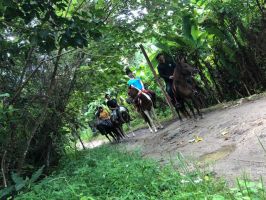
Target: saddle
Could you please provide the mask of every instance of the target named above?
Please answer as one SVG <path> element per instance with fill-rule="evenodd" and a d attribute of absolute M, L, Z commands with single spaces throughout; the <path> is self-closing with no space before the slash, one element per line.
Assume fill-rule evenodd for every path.
<path fill-rule="evenodd" d="M 102 125 L 108 127 L 112 127 L 113 125 L 110 119 L 107 119 L 103 120 L 98 120 L 96 124 L 98 125 L 96 126 Z"/>

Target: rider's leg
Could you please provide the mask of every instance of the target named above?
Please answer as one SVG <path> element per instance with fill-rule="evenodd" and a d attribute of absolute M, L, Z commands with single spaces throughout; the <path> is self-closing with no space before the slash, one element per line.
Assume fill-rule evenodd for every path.
<path fill-rule="evenodd" d="M 179 102 L 176 100 L 178 97 L 177 95 L 175 99 L 175 94 L 173 93 L 172 82 L 168 82 L 167 84 L 166 82 L 166 91 L 168 94 L 175 109 L 178 115 L 180 121 L 182 121 L 182 118 L 179 111 L 181 111 Z"/>

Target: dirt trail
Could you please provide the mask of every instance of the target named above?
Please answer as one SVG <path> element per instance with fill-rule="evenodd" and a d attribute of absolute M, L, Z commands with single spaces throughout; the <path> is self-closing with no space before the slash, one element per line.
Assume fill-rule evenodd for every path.
<path fill-rule="evenodd" d="M 235 181 L 235 178 L 241 176 L 244 172 L 251 176 L 252 180 L 259 180 L 261 176 L 266 178 L 266 154 L 259 142 L 258 138 L 266 146 L 266 97 L 255 101 L 243 102 L 221 110 L 214 111 L 204 114 L 204 119 L 198 120 L 187 120 L 183 122 L 176 121 L 168 125 L 156 134 L 151 134 L 148 129 L 143 129 L 135 132 L 136 136 L 128 139 L 122 144 L 128 151 L 140 149 L 143 157 L 149 157 L 157 159 L 160 163 L 167 163 L 176 158 L 178 152 L 182 153 L 186 158 L 197 162 L 202 166 L 207 166 L 219 176 L 224 176 L 230 182 Z M 197 135 L 202 141 L 197 142 Z"/>

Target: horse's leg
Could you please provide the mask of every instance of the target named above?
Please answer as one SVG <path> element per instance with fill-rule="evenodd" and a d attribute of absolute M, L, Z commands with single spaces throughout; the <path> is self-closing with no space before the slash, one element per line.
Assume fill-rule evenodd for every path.
<path fill-rule="evenodd" d="M 202 118 L 203 118 L 201 113 L 199 109 L 199 105 L 198 100 L 194 97 L 196 96 L 192 96 L 191 100 L 192 98 L 192 102 L 197 111 L 198 115 Z"/>
<path fill-rule="evenodd" d="M 181 118 L 180 111 L 186 119 L 188 117 L 191 118 L 191 116 L 187 110 L 185 106 L 185 101 L 184 99 L 180 97 L 177 99 L 177 96 L 175 100 L 176 101 L 175 106 L 175 108 L 178 114 L 178 116 L 181 122 L 182 120 L 182 116 Z"/>
<path fill-rule="evenodd" d="M 145 111 L 141 111 L 139 112 L 144 120 L 147 124 L 151 133 L 153 132 L 152 126 L 150 121 L 147 116 L 144 112 Z"/>
<path fill-rule="evenodd" d="M 125 138 L 126 137 L 124 133 L 122 125 L 121 124 L 118 128 L 118 130 L 120 134 L 122 137 L 123 138 Z"/>
<path fill-rule="evenodd" d="M 182 121 L 183 121 L 182 117 L 181 116 L 178 108 L 176 108 L 176 111 L 178 115 L 179 120 Z"/>
<path fill-rule="evenodd" d="M 126 123 L 129 130 L 133 129 L 132 128 L 130 122 L 130 121 Z M 134 131 L 133 130 L 132 132 L 133 138 L 135 135 Z M 128 136 L 127 134 L 126 136 Z"/>
<path fill-rule="evenodd" d="M 117 130 L 116 129 L 115 127 L 112 132 L 113 137 L 116 142 L 119 142 L 120 140 L 120 136 Z"/>
<path fill-rule="evenodd" d="M 155 120 L 155 123 L 157 123 L 157 127 L 162 129 L 163 127 L 163 126 L 160 122 L 160 121 L 157 116 L 155 112 L 154 106 L 153 108 L 152 106 L 151 113 L 151 114 Z"/>
<path fill-rule="evenodd" d="M 151 127 L 152 128 L 153 128 L 156 133 L 158 131 L 154 123 L 152 118 L 151 117 L 149 113 L 149 111 L 145 110 L 144 112 L 148 119 L 150 123 Z"/>
<path fill-rule="evenodd" d="M 186 117 L 191 118 L 191 116 L 189 112 L 188 112 L 186 108 L 185 103 L 188 104 L 185 99 L 183 99 L 180 104 L 180 110 L 185 117 L 188 118 Z"/>
<path fill-rule="evenodd" d="M 110 138 L 109 139 L 108 134 L 105 134 L 105 135 L 111 144 L 111 142 L 112 142 Z"/>
<path fill-rule="evenodd" d="M 153 130 L 150 124 L 149 123 L 148 121 L 147 124 L 151 133 L 153 133 Z"/>
<path fill-rule="evenodd" d="M 193 115 L 194 118 L 196 118 L 195 111 L 194 113 L 193 104 L 194 106 L 193 99 L 192 101 L 193 105 L 189 102 L 186 102 L 189 109 Z M 191 117 L 190 116 L 190 118 L 191 118 Z"/>

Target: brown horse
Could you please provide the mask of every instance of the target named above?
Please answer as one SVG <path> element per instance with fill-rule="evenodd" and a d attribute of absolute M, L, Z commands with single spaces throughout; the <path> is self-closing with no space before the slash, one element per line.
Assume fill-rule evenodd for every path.
<path fill-rule="evenodd" d="M 148 94 L 142 92 L 140 95 L 138 95 L 139 91 L 139 90 L 135 88 L 130 86 L 128 90 L 128 94 L 133 100 L 134 98 L 133 103 L 137 109 L 137 110 L 141 115 L 145 121 L 148 125 L 151 132 L 156 132 L 159 130 L 156 128 L 163 128 L 163 127 L 159 121 L 155 113 L 154 107 L 154 103 L 151 98 Z"/>
<path fill-rule="evenodd" d="M 173 91 L 175 95 L 178 95 L 185 100 L 191 100 L 193 104 L 196 109 L 199 116 L 202 117 L 202 115 L 199 109 L 200 103 L 196 96 L 194 85 L 195 84 L 189 84 L 186 79 L 186 73 L 184 72 L 189 72 L 188 69 L 185 69 L 181 66 L 183 65 L 177 65 L 175 68 L 173 76 Z M 192 105 L 188 104 L 187 104 L 193 115 L 195 117 L 194 109 L 193 109 Z"/>

